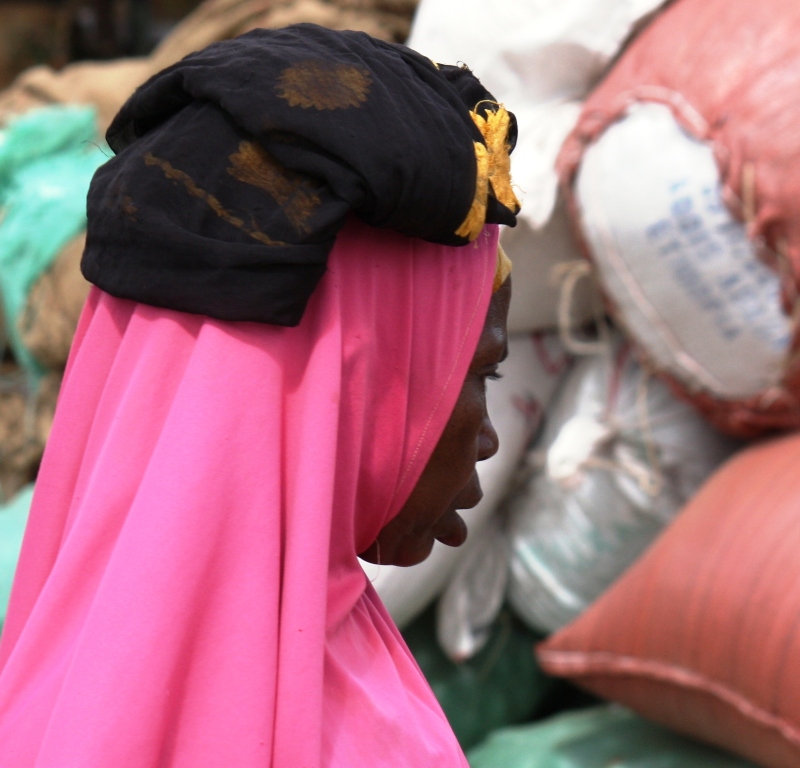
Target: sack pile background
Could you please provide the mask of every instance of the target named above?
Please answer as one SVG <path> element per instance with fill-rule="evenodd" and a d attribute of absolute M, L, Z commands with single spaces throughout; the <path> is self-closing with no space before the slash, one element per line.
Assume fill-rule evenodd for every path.
<path fill-rule="evenodd" d="M 306 22 L 362 32 L 410 45 L 439 61 L 466 61 L 521 122 L 513 169 L 524 200 L 519 226 L 501 235 L 514 264 L 509 357 L 489 394 L 488 410 L 500 437 L 500 452 L 478 468 L 485 494 L 481 504 L 464 514 L 471 536 L 461 549 L 436 546 L 428 560 L 410 569 L 364 567 L 422 667 L 475 768 L 586 768 L 676 765 L 701 768 L 789 768 L 800 764 L 800 702 L 792 684 L 800 658 L 800 584 L 799 433 L 748 445 L 753 437 L 800 426 L 800 219 L 795 210 L 800 121 L 793 119 L 800 9 L 795 0 L 497 0 L 488 15 L 484 0 L 420 0 L 391 0 L 206 0 L 173 27 L 147 55 L 31 67 L 0 92 L 0 132 L 16 117 L 56 105 L 86 105 L 96 110 L 98 138 L 137 84 L 192 51 L 252 29 Z M 0 491 L 5 498 L 31 499 L 17 491 L 34 478 L 49 431 L 69 348 L 89 286 L 79 273 L 84 234 L 65 241 L 25 288 L 25 300 L 6 335 L 27 363 L 7 352 L 0 369 Z M 724 311 L 741 318 L 742 338 L 776 318 L 782 332 L 732 349 L 709 321 Z M 26 510 L 16 510 L 13 536 L 2 532 L 10 507 L 0 508 L 0 627 L 4 612 L 3 541 L 12 564 Z M 706 177 L 690 166 L 684 181 L 695 184 L 694 197 L 664 198 L 679 162 L 693 166 L 697 152 L 704 154 Z M 566 678 L 649 719 L 606 705 L 549 717 L 566 709 L 598 703 L 554 677 Z M 613 139 L 630 118 L 643 124 L 640 143 Z M 87 26 L 79 42 L 86 52 L 103 47 Z M 615 161 L 620 147 L 639 149 L 633 160 Z M 547 720 L 489 735 L 497 728 L 538 718 Z M 654 126 L 666 127 L 674 138 L 659 144 Z M 136 43 L 121 36 L 117 49 L 135 53 Z M 719 370 L 728 377 L 719 388 L 706 373 Z M 655 263 L 663 269 L 658 279 L 641 279 Z M 5 282 L 0 218 L 0 292 Z M 64 51 L 55 45 L 50 64 L 63 63 Z M 0 150 L 0 217 L 4 161 Z M 652 159 L 664 174 L 646 173 Z M 130 10 L 143 0 L 115 3 Z"/>

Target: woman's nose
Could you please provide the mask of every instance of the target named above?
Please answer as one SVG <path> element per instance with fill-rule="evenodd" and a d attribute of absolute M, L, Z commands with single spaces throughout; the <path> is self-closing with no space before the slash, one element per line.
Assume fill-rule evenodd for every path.
<path fill-rule="evenodd" d="M 490 418 L 487 414 L 483 420 L 479 440 L 479 446 L 478 461 L 483 461 L 490 458 L 496 454 L 499 448 L 499 438 Z"/>

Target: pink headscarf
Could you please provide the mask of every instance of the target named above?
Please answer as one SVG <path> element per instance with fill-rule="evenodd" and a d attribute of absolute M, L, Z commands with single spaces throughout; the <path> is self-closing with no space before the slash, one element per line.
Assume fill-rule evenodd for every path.
<path fill-rule="evenodd" d="M 218 321 L 115 299 L 94 289 L 79 326 L 33 505 L 0 652 L 0 764 L 5 768 L 272 768 L 466 766 L 466 761 L 435 698 L 356 560 L 405 502 L 435 446 L 456 401 L 485 319 L 496 265 L 497 227 L 487 228 L 474 244 L 456 249 L 424 243 L 350 221 L 339 237 L 324 278 L 297 329 Z"/>

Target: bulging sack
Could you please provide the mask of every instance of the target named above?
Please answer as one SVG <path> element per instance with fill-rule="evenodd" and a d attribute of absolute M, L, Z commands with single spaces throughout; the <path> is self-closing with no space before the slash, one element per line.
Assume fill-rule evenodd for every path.
<path fill-rule="evenodd" d="M 617 337 L 604 354 L 584 358 L 573 367 L 550 414 L 543 438 L 531 456 L 531 462 L 540 466 L 520 493 L 510 502 L 507 526 L 510 548 L 509 600 L 513 608 L 534 629 L 552 633 L 580 614 L 633 563 L 689 500 L 710 473 L 735 449 L 735 443 L 709 426 L 691 407 L 676 398 L 664 383 L 648 375 L 635 359 L 630 346 Z"/>
<path fill-rule="evenodd" d="M 800 673 L 800 516 L 797 509 L 800 496 L 800 435 L 760 443 L 739 453 L 716 472 L 647 553 L 582 616 L 538 648 L 540 660 L 548 673 L 566 677 L 600 696 L 620 702 L 662 725 L 727 749 L 768 768 L 796 768 L 800 763 L 800 700 L 797 683 Z"/>
<path fill-rule="evenodd" d="M 800 83 L 800 51 L 795 42 L 800 29 L 800 6 L 792 0 L 678 0 L 659 15 L 632 44 L 585 104 L 579 121 L 562 147 L 557 165 L 570 207 L 615 319 L 626 329 L 652 365 L 721 429 L 742 436 L 754 436 L 768 429 L 800 428 L 800 336 L 797 329 L 800 264 L 800 217 L 795 206 L 800 190 L 800 136 L 796 129 L 800 111 L 794 96 Z"/>

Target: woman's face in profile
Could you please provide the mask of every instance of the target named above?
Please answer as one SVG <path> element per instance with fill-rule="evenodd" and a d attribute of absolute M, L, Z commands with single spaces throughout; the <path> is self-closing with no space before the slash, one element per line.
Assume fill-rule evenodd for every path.
<path fill-rule="evenodd" d="M 381 531 L 376 542 L 359 556 L 369 562 L 405 566 L 417 564 L 427 558 L 436 539 L 450 546 L 460 546 L 467 538 L 467 528 L 457 510 L 472 508 L 482 499 L 482 492 L 475 463 L 490 458 L 498 451 L 498 438 L 486 410 L 486 381 L 496 376 L 499 364 L 507 355 L 507 334 L 506 323 L 512 286 L 509 279 L 492 297 L 484 327 L 455 407 L 435 448 L 420 478 L 400 512 Z"/>

